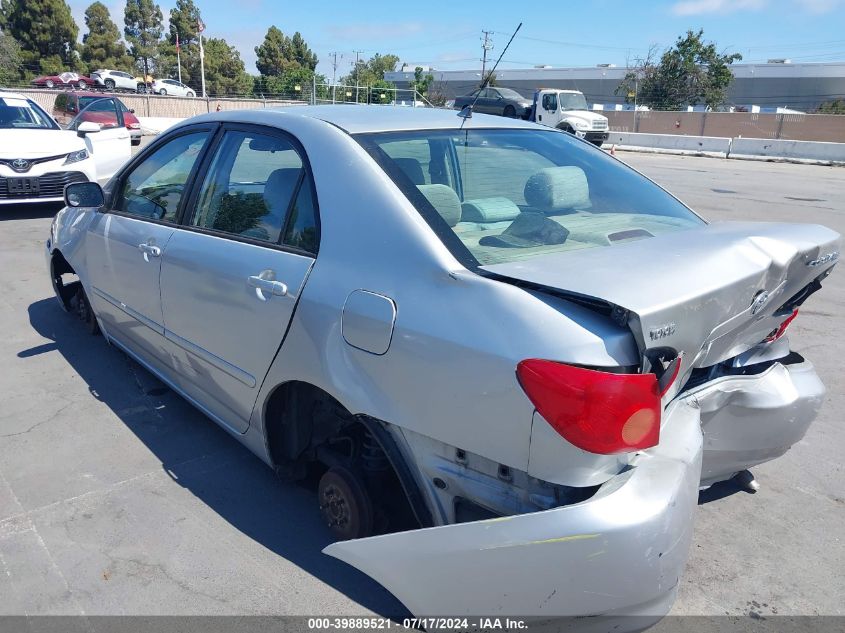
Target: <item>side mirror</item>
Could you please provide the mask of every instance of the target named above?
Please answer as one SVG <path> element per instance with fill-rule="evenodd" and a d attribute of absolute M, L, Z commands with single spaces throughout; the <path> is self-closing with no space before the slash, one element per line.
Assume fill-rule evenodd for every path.
<path fill-rule="evenodd" d="M 96 133 L 101 131 L 101 128 L 99 124 L 94 122 L 89 121 L 85 121 L 78 124 L 76 131 L 78 136 L 83 137 L 89 133 Z"/>
<path fill-rule="evenodd" d="M 135 113 L 135 110 L 133 109 L 129 109 L 129 112 L 133 114 Z"/>
<path fill-rule="evenodd" d="M 105 202 L 105 195 L 100 185 L 95 182 L 81 182 L 67 185 L 64 190 L 64 199 L 66 206 L 73 208 L 86 207 L 98 208 L 104 206 Z"/>

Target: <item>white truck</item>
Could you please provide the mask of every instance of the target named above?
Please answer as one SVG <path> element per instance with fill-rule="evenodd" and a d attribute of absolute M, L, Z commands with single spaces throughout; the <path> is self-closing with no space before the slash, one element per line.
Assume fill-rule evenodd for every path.
<path fill-rule="evenodd" d="M 540 89 L 535 91 L 531 110 L 528 115 L 528 119 L 537 123 L 569 132 L 600 147 L 607 140 L 609 133 L 608 119 L 604 116 L 589 110 L 583 93 L 575 90 L 549 89 Z"/>

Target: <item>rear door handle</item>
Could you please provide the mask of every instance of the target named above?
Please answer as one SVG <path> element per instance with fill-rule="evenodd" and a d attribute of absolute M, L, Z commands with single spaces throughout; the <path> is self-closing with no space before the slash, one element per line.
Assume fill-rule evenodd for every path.
<path fill-rule="evenodd" d="M 145 261 L 149 261 L 150 257 L 161 257 L 161 249 L 157 246 L 147 243 L 142 243 L 138 245 L 138 249 L 143 253 Z"/>
<path fill-rule="evenodd" d="M 256 293 L 261 300 L 266 300 L 262 293 L 268 293 L 275 296 L 285 296 L 288 291 L 287 285 L 280 281 L 269 278 L 274 273 L 271 271 L 264 271 L 259 275 L 248 276 L 247 282 L 250 286 L 256 288 Z"/>

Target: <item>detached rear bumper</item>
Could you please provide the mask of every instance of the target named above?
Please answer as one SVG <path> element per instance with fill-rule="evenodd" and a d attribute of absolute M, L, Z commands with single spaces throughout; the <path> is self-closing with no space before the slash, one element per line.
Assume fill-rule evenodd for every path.
<path fill-rule="evenodd" d="M 698 410 L 685 400 L 678 400 L 666 410 L 660 445 L 634 458 L 630 469 L 607 482 L 587 501 L 541 512 L 412 531 L 332 544 L 323 551 L 354 566 L 376 579 L 418 616 L 507 616 L 539 618 L 598 615 L 662 617 L 671 607 L 687 557 L 699 485 L 702 443 Z M 631 628 L 642 628 L 644 621 L 638 618 Z"/>
<path fill-rule="evenodd" d="M 802 439 L 822 404 L 826 391 L 810 362 L 804 361 L 796 364 L 775 363 L 761 373 L 754 375 L 724 376 L 694 390 L 686 397 L 695 399 L 700 407 L 704 445 L 701 486 L 728 479 L 738 472 L 781 456 L 794 444 Z"/>

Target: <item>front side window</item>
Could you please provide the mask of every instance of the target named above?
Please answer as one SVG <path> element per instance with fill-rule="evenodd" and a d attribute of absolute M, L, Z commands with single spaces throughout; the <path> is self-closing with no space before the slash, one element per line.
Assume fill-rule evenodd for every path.
<path fill-rule="evenodd" d="M 668 193 L 638 173 L 595 148 L 567 134 L 551 130 L 465 130 L 419 131 L 356 135 L 356 139 L 376 159 L 457 257 L 472 267 L 528 259 L 556 252 L 601 247 L 703 225 L 704 221 Z M 431 177 L 416 181 L 407 174 L 427 171 Z M 417 155 L 420 164 L 414 167 L 403 163 Z M 427 153 L 419 148 L 421 141 L 430 147 Z"/>
<path fill-rule="evenodd" d="M 124 180 L 115 205 L 114 210 L 143 218 L 175 222 L 183 195 L 187 187 L 189 177 L 201 153 L 210 133 L 205 131 L 182 135 L 161 146 L 134 168 Z"/>
<path fill-rule="evenodd" d="M 228 131 L 224 136 L 200 191 L 197 206 L 189 222 L 193 226 L 275 244 L 283 243 L 312 252 L 316 252 L 316 230 L 315 209 L 310 182 L 301 157 L 292 143 L 285 138 L 244 131 Z"/>
<path fill-rule="evenodd" d="M 544 94 L 542 97 L 542 106 L 545 110 L 550 111 L 557 111 L 557 94 Z"/>
<path fill-rule="evenodd" d="M 121 127 L 121 118 L 116 100 L 111 98 L 89 97 L 79 97 L 80 114 L 70 124 L 68 129 L 75 130 L 80 122 L 87 121 L 99 124 L 102 129 L 110 129 Z"/>

